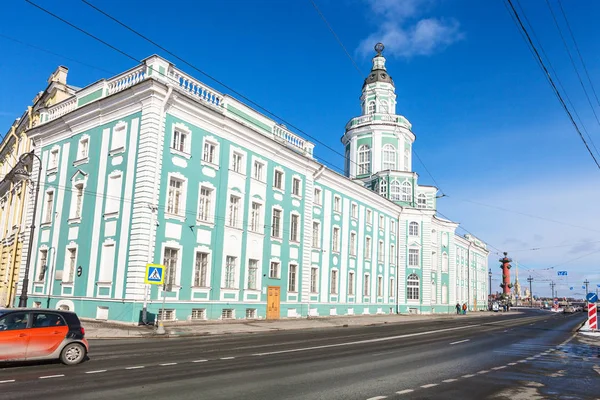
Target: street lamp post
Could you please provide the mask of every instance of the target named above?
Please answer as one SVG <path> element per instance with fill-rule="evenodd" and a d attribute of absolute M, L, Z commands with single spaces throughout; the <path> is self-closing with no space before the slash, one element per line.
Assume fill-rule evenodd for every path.
<path fill-rule="evenodd" d="M 31 163 L 31 170 L 33 170 L 33 160 L 36 159 L 39 163 L 38 174 L 35 187 L 34 202 L 31 225 L 30 228 L 30 234 L 26 260 L 26 264 L 24 276 L 22 284 L 21 293 L 19 300 L 19 307 L 23 308 L 27 306 L 29 278 L 29 271 L 31 263 L 31 256 L 33 245 L 37 204 L 40 185 L 42 164 L 41 159 L 32 151 L 21 156 L 19 163 L 20 162 L 22 166 L 27 158 L 32 158 Z M 26 175 L 29 180 L 32 174 L 26 170 L 24 165 L 22 170 L 15 170 L 15 174 Z"/>
<path fill-rule="evenodd" d="M 491 310 L 491 303 L 492 297 L 491 299 L 492 293 L 492 272 L 491 268 L 489 268 L 488 277 L 489 288 L 488 303 L 488 309 Z"/>

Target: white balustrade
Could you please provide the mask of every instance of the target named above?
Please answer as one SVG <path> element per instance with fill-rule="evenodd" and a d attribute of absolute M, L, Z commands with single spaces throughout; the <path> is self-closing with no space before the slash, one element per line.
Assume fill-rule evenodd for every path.
<path fill-rule="evenodd" d="M 278 125 L 274 125 L 273 134 L 275 140 L 285 143 L 289 144 L 301 150 L 304 154 L 313 155 L 314 144 L 311 143 L 294 134 L 286 129 Z"/>
<path fill-rule="evenodd" d="M 108 95 L 116 93 L 126 89 L 136 84 L 145 79 L 146 75 L 146 65 L 142 65 L 115 77 L 108 81 L 107 85 L 108 89 Z"/>
<path fill-rule="evenodd" d="M 78 97 L 74 96 L 54 105 L 48 108 L 48 121 L 56 119 L 74 110 L 77 106 L 77 98 Z"/>
<path fill-rule="evenodd" d="M 174 68 L 170 68 L 168 74 L 169 79 L 182 90 L 197 98 L 214 106 L 223 107 L 223 95 L 203 85 L 198 81 L 178 70 Z"/>

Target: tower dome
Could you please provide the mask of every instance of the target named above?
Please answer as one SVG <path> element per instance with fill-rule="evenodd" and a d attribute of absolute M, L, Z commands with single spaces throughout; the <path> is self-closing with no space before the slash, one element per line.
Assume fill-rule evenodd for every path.
<path fill-rule="evenodd" d="M 374 48 L 377 53 L 372 60 L 373 65 L 370 73 L 364 81 L 363 90 L 366 85 L 378 82 L 388 83 L 394 86 L 393 78 L 387 73 L 385 65 L 386 60 L 382 53 L 385 47 L 382 43 L 377 43 Z"/>

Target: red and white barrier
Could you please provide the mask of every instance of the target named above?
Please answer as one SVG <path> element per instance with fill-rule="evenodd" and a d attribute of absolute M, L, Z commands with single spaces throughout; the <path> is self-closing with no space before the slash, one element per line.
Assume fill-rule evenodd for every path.
<path fill-rule="evenodd" d="M 588 303 L 588 325 L 590 330 L 597 330 L 598 328 L 597 315 L 597 308 L 596 303 Z"/>

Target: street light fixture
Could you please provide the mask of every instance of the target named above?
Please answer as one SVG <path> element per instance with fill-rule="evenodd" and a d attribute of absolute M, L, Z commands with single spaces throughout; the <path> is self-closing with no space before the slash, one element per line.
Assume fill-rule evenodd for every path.
<path fill-rule="evenodd" d="M 27 306 L 29 278 L 29 272 L 31 261 L 31 253 L 32 253 L 36 214 L 38 197 L 40 185 L 42 164 L 41 160 L 33 151 L 23 154 L 11 174 L 11 180 L 16 181 L 27 180 L 31 181 L 31 172 L 33 169 L 33 161 L 37 160 L 39 163 L 37 178 L 35 185 L 34 200 L 29 242 L 26 259 L 26 264 L 24 276 L 22 284 L 21 293 L 19 300 L 19 307 L 23 308 Z M 29 163 L 29 172 L 25 163 Z"/>

